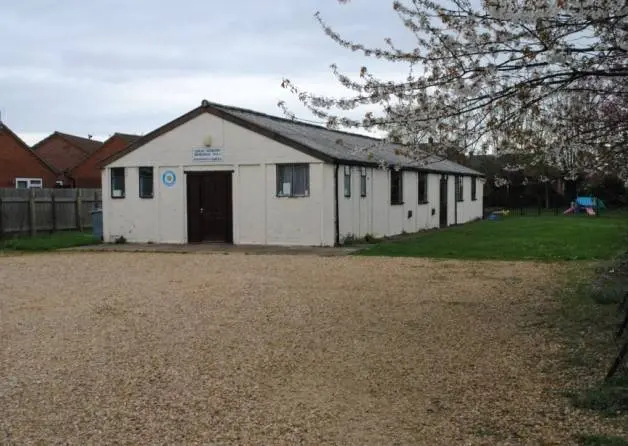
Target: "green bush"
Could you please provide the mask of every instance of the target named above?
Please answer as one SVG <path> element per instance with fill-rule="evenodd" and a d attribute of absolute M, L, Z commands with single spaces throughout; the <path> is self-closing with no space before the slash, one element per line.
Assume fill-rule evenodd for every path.
<path fill-rule="evenodd" d="M 598 435 L 583 435 L 578 437 L 579 443 L 583 446 L 628 446 L 628 440 L 623 438 L 614 436 Z"/>
<path fill-rule="evenodd" d="M 624 414 L 628 414 L 628 376 L 618 376 L 593 388 L 588 390 L 584 394 L 575 396 L 574 404 L 576 407 L 599 411 L 606 416 L 616 416 Z"/>

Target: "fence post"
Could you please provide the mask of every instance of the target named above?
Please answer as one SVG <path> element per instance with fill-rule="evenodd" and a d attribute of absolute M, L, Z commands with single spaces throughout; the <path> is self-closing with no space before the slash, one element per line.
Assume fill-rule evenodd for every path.
<path fill-rule="evenodd" d="M 29 191 L 28 209 L 29 221 L 29 232 L 32 237 L 36 234 L 36 221 L 35 198 L 35 190 L 31 188 Z"/>
<path fill-rule="evenodd" d="M 76 189 L 75 209 L 76 219 L 76 226 L 77 230 L 82 232 L 83 228 L 82 226 L 81 211 L 82 206 L 81 203 L 81 189 Z"/>
<path fill-rule="evenodd" d="M 51 205 L 52 227 L 52 232 L 56 232 L 57 230 L 57 219 L 56 198 L 56 194 L 55 189 L 53 189 L 51 195 Z"/>

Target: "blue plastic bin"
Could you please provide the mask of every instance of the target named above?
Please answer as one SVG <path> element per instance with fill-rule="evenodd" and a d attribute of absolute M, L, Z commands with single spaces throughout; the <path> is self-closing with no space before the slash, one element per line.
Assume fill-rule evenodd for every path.
<path fill-rule="evenodd" d="M 92 228 L 92 232 L 95 237 L 101 240 L 103 239 L 103 228 L 102 209 L 96 209 L 91 211 Z"/>

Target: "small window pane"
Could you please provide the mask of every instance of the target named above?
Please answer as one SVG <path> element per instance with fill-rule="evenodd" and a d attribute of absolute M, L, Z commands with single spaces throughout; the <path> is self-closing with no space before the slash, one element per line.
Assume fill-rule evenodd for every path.
<path fill-rule="evenodd" d="M 344 176 L 344 196 L 347 197 L 351 197 L 351 168 L 349 167 L 345 167 Z"/>
<path fill-rule="evenodd" d="M 294 166 L 293 177 L 293 196 L 309 196 L 309 166 L 307 165 Z"/>
<path fill-rule="evenodd" d="M 458 175 L 455 179 L 456 191 L 456 200 L 460 202 L 463 201 L 463 178 L 459 176 Z"/>
<path fill-rule="evenodd" d="M 360 189 L 361 197 L 366 197 L 367 195 L 367 179 L 366 168 L 362 168 L 361 170 L 360 185 Z"/>
<path fill-rule="evenodd" d="M 139 167 L 139 194 L 140 198 L 153 198 L 153 167 Z"/>
<path fill-rule="evenodd" d="M 391 170 L 391 204 L 396 205 L 403 203 L 402 199 L 403 195 L 402 188 L 402 171 Z"/>
<path fill-rule="evenodd" d="M 16 188 L 19 189 L 27 189 L 28 187 L 28 180 L 17 180 L 16 183 Z"/>
<path fill-rule="evenodd" d="M 125 195 L 125 173 L 124 168 L 111 168 L 111 194 L 112 198 L 123 198 Z"/>
<path fill-rule="evenodd" d="M 291 175 L 292 171 L 289 166 L 283 165 L 277 165 L 277 196 L 290 196 L 292 191 L 291 182 Z"/>
<path fill-rule="evenodd" d="M 428 203 L 427 188 L 427 179 L 428 177 L 426 173 L 420 172 L 418 174 L 418 204 L 424 204 Z"/>

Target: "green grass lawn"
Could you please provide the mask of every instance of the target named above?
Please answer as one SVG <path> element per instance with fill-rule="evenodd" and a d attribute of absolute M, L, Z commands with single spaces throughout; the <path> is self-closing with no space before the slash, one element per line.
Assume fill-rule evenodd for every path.
<path fill-rule="evenodd" d="M 49 251 L 66 248 L 96 244 L 100 243 L 100 240 L 94 237 L 91 233 L 81 232 L 59 232 L 51 234 L 43 234 L 32 237 L 23 236 L 11 238 L 0 239 L 0 252 L 5 251 Z"/>
<path fill-rule="evenodd" d="M 628 213 L 609 213 L 598 217 L 578 216 L 533 216 L 527 217 L 509 216 L 497 221 L 484 220 L 438 231 L 420 233 L 398 240 L 381 242 L 358 252 L 357 255 L 378 256 L 399 256 L 468 259 L 527 260 L 555 261 L 562 260 L 583 260 L 606 259 L 613 257 L 625 246 L 628 233 Z"/>

